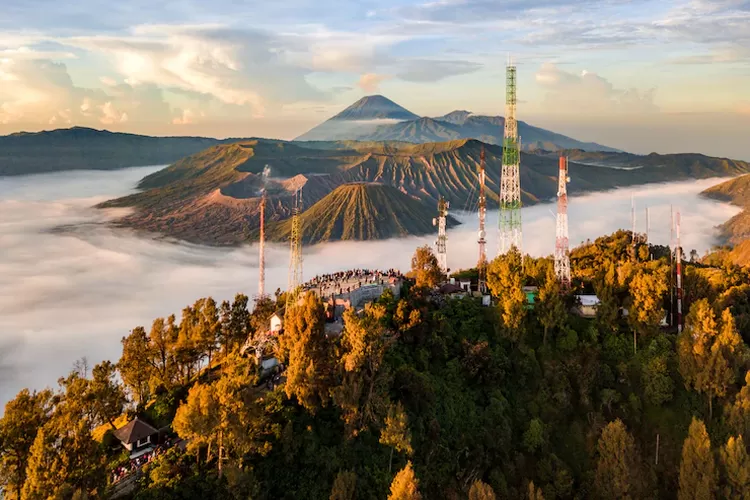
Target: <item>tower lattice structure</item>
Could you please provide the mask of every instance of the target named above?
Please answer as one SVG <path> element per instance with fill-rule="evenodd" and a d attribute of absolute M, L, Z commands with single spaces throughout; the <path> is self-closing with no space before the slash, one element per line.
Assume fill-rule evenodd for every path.
<path fill-rule="evenodd" d="M 500 194 L 499 243 L 499 254 L 505 254 L 514 246 L 522 252 L 521 194 L 520 185 L 520 144 L 516 116 L 517 95 L 516 90 L 516 67 L 510 60 L 506 69 L 506 111 L 504 131 Z"/>
<path fill-rule="evenodd" d="M 299 298 L 300 286 L 303 280 L 302 258 L 301 237 L 301 220 L 300 216 L 302 208 L 302 188 L 300 187 L 295 194 L 295 204 L 293 209 L 291 234 L 290 239 L 290 259 L 287 294 L 286 309 L 286 315 L 297 303 Z"/>
<path fill-rule="evenodd" d="M 567 183 L 569 182 L 568 167 L 568 158 L 560 155 L 559 165 L 558 194 L 558 199 L 556 223 L 556 242 L 554 258 L 554 270 L 562 289 L 566 290 L 570 289 L 571 281 L 571 275 L 569 249 L 569 239 L 567 207 L 568 203 L 567 192 Z"/>
<path fill-rule="evenodd" d="M 479 194 L 478 215 L 479 219 L 478 242 L 478 248 L 479 252 L 478 259 L 478 289 L 482 294 L 486 289 L 486 271 L 487 267 L 486 248 L 486 233 L 485 229 L 486 211 L 486 205 L 485 182 L 486 178 L 485 165 L 485 151 L 483 146 L 480 155 L 479 178 Z"/>
<path fill-rule="evenodd" d="M 267 164 L 262 173 L 262 186 L 260 208 L 260 226 L 259 249 L 259 272 L 258 293 L 256 297 L 256 301 L 262 299 L 266 296 L 265 293 L 265 210 L 267 202 L 267 182 L 270 175 L 270 168 Z"/>
<path fill-rule="evenodd" d="M 438 226 L 438 236 L 436 242 L 436 246 L 438 262 L 441 269 L 444 273 L 448 273 L 447 256 L 447 240 L 446 227 L 449 205 L 449 203 L 441 196 L 438 203 L 438 217 L 433 220 L 433 224 Z"/>

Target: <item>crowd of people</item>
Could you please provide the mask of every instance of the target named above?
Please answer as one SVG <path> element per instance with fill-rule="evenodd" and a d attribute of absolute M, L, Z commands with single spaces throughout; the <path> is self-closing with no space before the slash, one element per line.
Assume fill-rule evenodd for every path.
<path fill-rule="evenodd" d="M 123 464 L 115 468 L 112 472 L 112 484 L 117 482 L 128 476 L 132 473 L 138 471 L 141 467 L 150 462 L 173 446 L 174 442 L 171 438 L 167 438 L 164 443 L 158 445 L 152 450 L 136 458 L 130 459 L 129 462 Z"/>
<path fill-rule="evenodd" d="M 317 275 L 303 286 L 303 290 L 314 290 L 318 292 L 321 297 L 332 293 L 337 294 L 349 293 L 354 289 L 361 287 L 366 284 L 383 284 L 385 280 L 393 278 L 401 279 L 404 277 L 399 270 L 391 269 L 385 271 L 365 269 L 354 269 L 356 270 L 343 271 L 329 274 Z"/>

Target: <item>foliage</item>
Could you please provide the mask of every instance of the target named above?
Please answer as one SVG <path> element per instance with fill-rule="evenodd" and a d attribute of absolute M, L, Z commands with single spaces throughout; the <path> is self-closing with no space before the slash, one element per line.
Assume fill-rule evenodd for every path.
<path fill-rule="evenodd" d="M 387 500 L 421 500 L 422 497 L 418 490 L 418 486 L 419 482 L 414 473 L 411 461 L 408 461 L 406 465 L 396 476 L 391 484 L 390 493 Z"/>
<path fill-rule="evenodd" d="M 616 498 L 640 498 L 640 485 L 641 477 L 634 439 L 627 431 L 622 421 L 618 419 L 610 423 L 604 428 L 598 442 L 598 458 L 596 470 L 595 485 L 598 496 L 603 499 Z"/>
<path fill-rule="evenodd" d="M 709 499 L 715 497 L 717 482 L 717 476 L 709 437 L 703 422 L 693 418 L 682 451 L 682 459 L 680 465 L 678 500 L 697 499 Z"/>
<path fill-rule="evenodd" d="M 469 500 L 495 500 L 496 496 L 494 491 L 491 486 L 485 483 L 480 480 L 476 480 L 472 485 L 469 491 Z"/>
<path fill-rule="evenodd" d="M 742 436 L 736 437 L 730 436 L 725 446 L 720 449 L 720 457 L 726 481 L 726 485 L 723 491 L 725 498 L 750 499 L 750 460 Z"/>
<path fill-rule="evenodd" d="M 351 471 L 340 471 L 337 475 L 334 481 L 331 493 L 329 500 L 354 500 L 356 497 L 356 482 L 357 478 L 355 473 Z"/>
<path fill-rule="evenodd" d="M 436 257 L 429 246 L 424 246 L 417 248 L 412 258 L 411 265 L 411 270 L 408 276 L 416 280 L 416 286 L 421 287 L 434 288 L 438 286 L 445 278 L 440 268 Z"/>

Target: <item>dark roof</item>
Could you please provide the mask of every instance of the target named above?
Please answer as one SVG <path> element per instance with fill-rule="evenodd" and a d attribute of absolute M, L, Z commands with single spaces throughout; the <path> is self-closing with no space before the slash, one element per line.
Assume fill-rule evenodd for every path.
<path fill-rule="evenodd" d="M 129 423 L 113 432 L 114 436 L 124 444 L 129 444 L 134 443 L 147 437 L 158 433 L 159 431 L 144 421 L 136 417 L 135 419 L 129 422 Z"/>
<path fill-rule="evenodd" d="M 454 284 L 448 283 L 443 285 L 442 285 L 439 290 L 441 294 L 464 293 L 465 293 L 465 289 L 460 286 Z"/>

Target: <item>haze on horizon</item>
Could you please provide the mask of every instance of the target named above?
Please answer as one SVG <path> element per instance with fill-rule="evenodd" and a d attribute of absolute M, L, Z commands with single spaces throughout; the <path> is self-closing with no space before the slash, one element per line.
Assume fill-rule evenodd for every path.
<path fill-rule="evenodd" d="M 259 136 L 292 139 L 367 94 L 381 93 L 419 115 L 438 116 L 458 108 L 491 115 L 504 114 L 504 66 L 509 52 L 519 65 L 519 119 L 586 141 L 593 141 L 634 152 L 694 152 L 750 160 L 750 29 L 750 3 L 743 0 L 698 0 L 610 2 L 587 0 L 544 0 L 533 2 L 474 0 L 407 1 L 290 0 L 286 2 L 257 2 L 241 8 L 229 0 L 168 2 L 77 0 L 69 2 L 6 0 L 0 20 L 0 134 L 66 127 L 76 125 L 154 135 Z"/>

